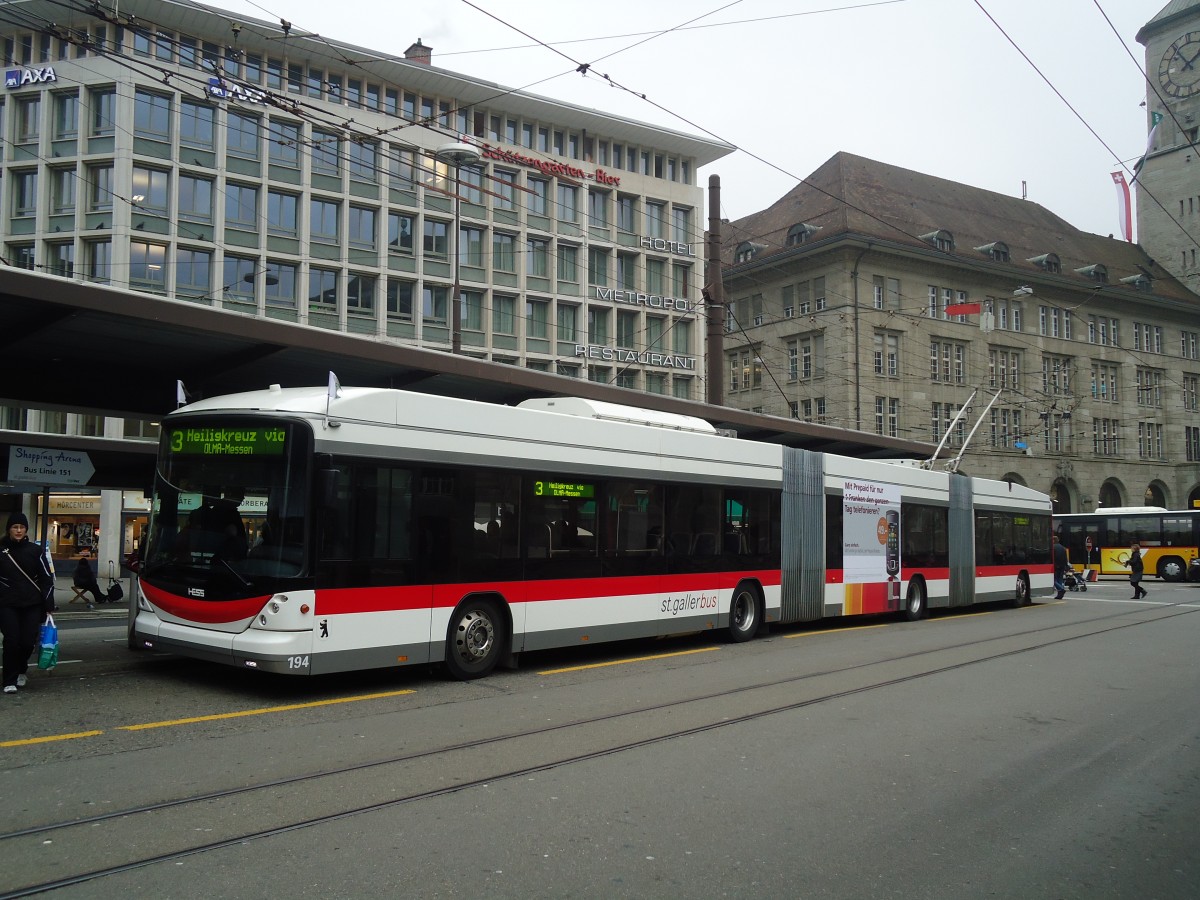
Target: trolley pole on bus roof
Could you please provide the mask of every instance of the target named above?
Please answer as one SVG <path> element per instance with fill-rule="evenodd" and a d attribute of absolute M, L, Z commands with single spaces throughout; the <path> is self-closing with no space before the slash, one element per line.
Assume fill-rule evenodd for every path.
<path fill-rule="evenodd" d="M 707 338 L 706 395 L 708 404 L 715 406 L 723 406 L 723 349 L 724 315 L 723 269 L 721 259 L 721 244 L 722 234 L 720 214 L 721 207 L 720 178 L 715 174 L 709 176 L 709 213 L 705 255 L 706 267 L 705 285 L 701 292 L 706 304 Z"/>

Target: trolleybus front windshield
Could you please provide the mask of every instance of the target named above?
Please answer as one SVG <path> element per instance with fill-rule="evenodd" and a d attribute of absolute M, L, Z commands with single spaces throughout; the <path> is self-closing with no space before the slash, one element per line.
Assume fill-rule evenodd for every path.
<path fill-rule="evenodd" d="M 141 574 L 146 580 L 180 588 L 203 587 L 205 598 L 231 598 L 271 591 L 278 579 L 294 578 L 305 571 L 305 524 L 308 505 L 307 476 L 312 441 L 307 429 L 294 423 L 266 422 L 260 419 L 226 417 L 182 420 L 165 427 L 160 446 L 154 486 L 150 539 Z"/>

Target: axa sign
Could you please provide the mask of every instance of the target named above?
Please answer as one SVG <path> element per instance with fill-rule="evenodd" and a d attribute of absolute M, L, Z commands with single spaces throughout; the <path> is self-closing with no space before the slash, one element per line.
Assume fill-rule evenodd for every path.
<path fill-rule="evenodd" d="M 18 69 L 11 69 L 6 71 L 6 88 L 10 89 L 36 83 L 53 83 L 57 80 L 55 71 L 53 67 L 37 68 L 25 67 Z"/>

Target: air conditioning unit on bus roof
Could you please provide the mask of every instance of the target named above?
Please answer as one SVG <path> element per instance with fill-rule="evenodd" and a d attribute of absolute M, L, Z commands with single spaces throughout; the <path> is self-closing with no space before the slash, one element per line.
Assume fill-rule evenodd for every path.
<path fill-rule="evenodd" d="M 687 431 L 712 435 L 718 433 L 714 426 L 701 418 L 639 408 L 582 398 L 535 398 L 519 402 L 518 408 L 534 410 L 595 419 L 658 427 L 682 431 Z"/>

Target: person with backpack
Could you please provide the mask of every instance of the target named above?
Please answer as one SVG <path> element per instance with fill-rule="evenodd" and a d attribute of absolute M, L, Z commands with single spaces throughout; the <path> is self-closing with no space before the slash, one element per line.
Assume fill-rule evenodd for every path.
<path fill-rule="evenodd" d="M 1139 543 L 1135 540 L 1131 545 L 1131 550 L 1128 562 L 1130 573 L 1129 580 L 1135 592 L 1130 599 L 1139 599 L 1146 596 L 1148 592 L 1142 588 L 1141 583 L 1144 573 L 1144 563 L 1141 557 Z"/>
<path fill-rule="evenodd" d="M 14 512 L 8 519 L 5 535 L 0 541 L 0 633 L 3 637 L 2 672 L 3 694 L 13 694 L 26 684 L 29 659 L 37 642 L 40 628 L 53 607 L 53 578 L 47 566 L 42 548 L 28 539 L 28 519 L 22 512 Z"/>

